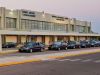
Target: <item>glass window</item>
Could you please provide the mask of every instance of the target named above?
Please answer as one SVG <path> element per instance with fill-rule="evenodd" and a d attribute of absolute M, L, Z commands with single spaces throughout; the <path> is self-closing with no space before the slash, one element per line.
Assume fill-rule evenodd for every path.
<path fill-rule="evenodd" d="M 72 31 L 74 31 L 74 25 L 72 25 Z"/>
<path fill-rule="evenodd" d="M 16 28 L 16 19 L 14 18 L 6 18 L 6 28 Z"/>
<path fill-rule="evenodd" d="M 26 20 L 23 19 L 21 22 L 21 28 L 24 29 L 31 29 L 35 30 L 33 29 L 39 30 L 43 30 L 56 31 L 66 31 L 67 27 L 66 29 L 66 24 L 53 23 L 49 22 L 40 21 Z"/>

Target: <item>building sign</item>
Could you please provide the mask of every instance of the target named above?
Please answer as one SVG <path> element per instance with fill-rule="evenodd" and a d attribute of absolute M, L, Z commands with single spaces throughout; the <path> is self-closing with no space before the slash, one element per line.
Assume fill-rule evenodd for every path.
<path fill-rule="evenodd" d="M 57 20 L 64 21 L 66 21 L 64 20 L 69 18 L 67 18 L 56 16 L 51 16 Z"/>
<path fill-rule="evenodd" d="M 35 17 L 35 12 L 31 11 L 22 10 L 22 15 L 24 16 Z"/>

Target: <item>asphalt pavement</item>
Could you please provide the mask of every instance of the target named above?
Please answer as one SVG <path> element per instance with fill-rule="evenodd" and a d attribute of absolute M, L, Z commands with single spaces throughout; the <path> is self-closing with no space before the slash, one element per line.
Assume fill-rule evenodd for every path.
<path fill-rule="evenodd" d="M 83 55 L 71 57 L 66 57 L 62 59 L 63 58 L 51 60 L 46 60 L 39 62 L 33 62 L 24 64 L 16 65 L 8 66 L 4 67 L 0 67 L 0 75 L 100 75 L 100 53 L 96 53 L 96 54 Z"/>

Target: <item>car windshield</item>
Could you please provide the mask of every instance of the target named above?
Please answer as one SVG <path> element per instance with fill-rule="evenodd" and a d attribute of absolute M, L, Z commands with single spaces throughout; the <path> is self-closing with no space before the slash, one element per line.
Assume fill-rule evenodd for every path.
<path fill-rule="evenodd" d="M 25 47 L 31 47 L 36 43 L 28 43 L 23 46 Z"/>
<path fill-rule="evenodd" d="M 96 41 L 92 41 L 89 43 L 96 43 Z"/>
<path fill-rule="evenodd" d="M 5 44 L 15 44 L 12 42 L 8 42 Z"/>
<path fill-rule="evenodd" d="M 62 43 L 60 42 L 54 42 L 53 45 L 60 45 Z"/>
<path fill-rule="evenodd" d="M 82 41 L 79 43 L 84 44 L 89 43 L 85 41 Z"/>
<path fill-rule="evenodd" d="M 70 41 L 70 42 L 67 43 L 69 44 L 75 44 L 75 42 L 74 41 Z"/>

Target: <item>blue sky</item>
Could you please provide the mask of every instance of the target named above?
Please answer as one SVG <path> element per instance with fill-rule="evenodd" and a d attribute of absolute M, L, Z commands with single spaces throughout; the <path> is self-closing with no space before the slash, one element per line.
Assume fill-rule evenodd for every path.
<path fill-rule="evenodd" d="M 44 11 L 48 13 L 57 14 L 59 15 L 68 17 L 73 18 L 77 18 L 83 20 L 87 20 L 92 22 L 92 29 L 95 33 L 96 32 L 100 33 L 100 0 L 0 0 L 0 6 L 2 6 L 12 9 L 28 9 L 38 11 Z"/>

